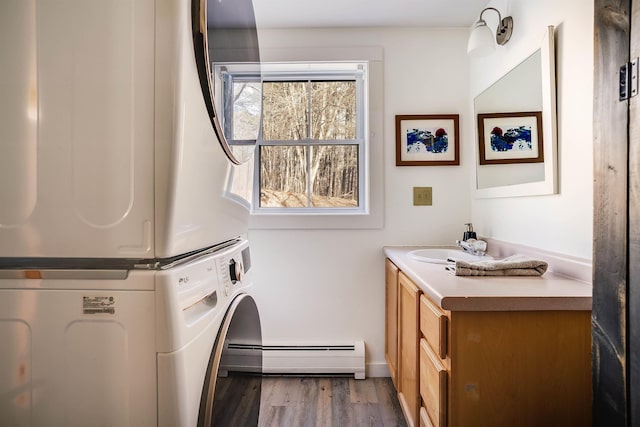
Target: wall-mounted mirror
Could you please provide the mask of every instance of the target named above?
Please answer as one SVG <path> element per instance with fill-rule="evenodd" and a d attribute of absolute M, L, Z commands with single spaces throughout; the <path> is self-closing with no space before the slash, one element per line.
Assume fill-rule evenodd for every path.
<path fill-rule="evenodd" d="M 482 198 L 556 194 L 557 190 L 557 154 L 554 26 L 549 26 L 539 49 L 474 99 L 474 124 L 476 131 L 476 197 Z"/>

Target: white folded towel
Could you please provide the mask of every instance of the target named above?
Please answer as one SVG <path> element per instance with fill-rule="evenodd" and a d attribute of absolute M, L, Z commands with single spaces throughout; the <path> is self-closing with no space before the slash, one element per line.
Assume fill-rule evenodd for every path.
<path fill-rule="evenodd" d="M 518 254 L 499 260 L 488 260 L 471 262 L 458 259 L 454 259 L 450 258 L 446 269 L 453 274 L 460 276 L 539 276 L 546 272 L 548 265 L 545 261 L 538 260 L 522 255 Z"/>

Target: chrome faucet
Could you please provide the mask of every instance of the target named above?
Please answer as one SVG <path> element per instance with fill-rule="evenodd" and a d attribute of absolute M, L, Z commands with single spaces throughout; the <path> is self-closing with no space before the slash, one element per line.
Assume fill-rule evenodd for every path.
<path fill-rule="evenodd" d="M 474 255 L 480 256 L 484 256 L 486 253 L 487 243 L 484 241 L 476 239 L 476 234 L 473 230 L 473 227 L 471 223 L 466 223 L 467 229 L 463 236 L 463 240 L 457 240 L 456 245 L 464 249 L 464 251 Z"/>
<path fill-rule="evenodd" d="M 482 256 L 486 255 L 487 242 L 481 240 L 477 240 L 472 238 L 465 241 L 457 240 L 456 245 L 462 248 L 464 251 L 477 256 Z"/>

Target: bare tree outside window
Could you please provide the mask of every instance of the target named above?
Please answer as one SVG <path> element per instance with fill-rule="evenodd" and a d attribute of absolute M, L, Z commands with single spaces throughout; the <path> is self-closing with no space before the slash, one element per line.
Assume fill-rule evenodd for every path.
<path fill-rule="evenodd" d="M 312 119 L 311 130 L 311 138 L 317 140 L 352 140 L 356 138 L 356 88 L 355 81 L 338 81 L 328 82 L 311 82 L 311 115 Z"/>
<path fill-rule="evenodd" d="M 358 146 L 356 140 L 356 81 L 297 81 L 293 82 L 263 82 L 263 116 L 262 139 L 269 145 L 262 145 L 260 151 L 260 208 L 307 208 L 357 207 L 359 195 Z"/>
<path fill-rule="evenodd" d="M 333 145 L 329 146 L 312 146 L 311 175 L 312 181 L 311 207 L 357 207 L 358 197 L 358 146 L 352 145 Z"/>
<path fill-rule="evenodd" d="M 252 166 L 243 168 L 246 172 L 243 179 L 238 178 L 239 168 L 235 168 L 231 182 L 235 191 L 257 204 L 256 209 L 288 210 L 292 213 L 298 213 L 302 210 L 322 209 L 325 213 L 343 213 L 344 209 L 361 211 L 365 206 L 361 185 L 363 178 L 366 139 L 364 135 L 365 91 L 363 68 L 360 64 L 349 64 L 343 69 L 327 63 L 314 69 L 313 65 L 284 64 L 282 70 L 276 69 L 261 76 L 233 66 L 219 70 L 224 94 L 224 113 L 223 122 L 229 143 L 253 149 L 254 143 L 257 148 Z"/>
<path fill-rule="evenodd" d="M 307 82 L 263 82 L 263 130 L 262 139 L 266 141 L 277 141 L 302 140 L 308 138 L 308 95 Z"/>

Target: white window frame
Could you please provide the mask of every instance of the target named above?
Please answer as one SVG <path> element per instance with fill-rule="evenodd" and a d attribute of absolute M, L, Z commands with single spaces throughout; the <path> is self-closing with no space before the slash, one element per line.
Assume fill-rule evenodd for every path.
<path fill-rule="evenodd" d="M 256 143 L 254 158 L 255 170 L 254 176 L 252 214 L 319 214 L 330 215 L 363 214 L 367 212 L 366 195 L 361 189 L 365 188 L 365 181 L 362 166 L 365 162 L 366 143 L 364 122 L 366 115 L 364 80 L 364 71 L 362 65 L 359 69 L 348 72 L 343 71 L 315 72 L 305 71 L 301 73 L 263 73 L 263 81 L 299 81 L 303 82 L 322 81 L 355 81 L 356 87 L 356 138 L 351 140 L 319 140 L 308 137 L 300 140 L 272 140 L 266 141 L 259 137 Z M 274 207 L 260 207 L 260 147 L 265 146 L 291 146 L 294 145 L 306 146 L 337 145 L 350 145 L 358 147 L 358 203 L 356 207 L 347 208 L 327 207 L 282 208 Z M 311 163 L 307 158 L 307 179 L 311 180 L 310 171 Z M 310 202 L 312 188 L 308 181 L 307 203 Z M 311 135 L 311 121 L 308 121 L 307 136 Z"/>
<path fill-rule="evenodd" d="M 328 75 L 333 74 L 337 80 L 341 70 L 343 77 L 357 71 L 361 72 L 361 104 L 356 107 L 362 109 L 359 132 L 362 142 L 358 151 L 359 161 L 359 206 L 352 208 L 257 208 L 251 203 L 249 225 L 249 229 L 362 229 L 381 228 L 383 224 L 383 174 L 382 159 L 383 155 L 382 138 L 382 85 L 383 67 L 381 50 L 373 47 L 365 51 L 373 54 L 371 59 L 356 61 L 327 59 L 322 61 L 295 61 L 283 60 L 271 62 L 262 62 L 261 67 L 264 80 L 272 80 L 273 75 L 286 73 L 299 75 L 306 72 L 308 76 L 323 74 L 322 80 L 329 80 Z M 231 64 L 226 64 L 225 69 L 237 76 L 242 73 L 242 69 L 234 70 Z M 257 173 L 254 173 L 254 194 L 258 189 Z M 340 144 L 344 141 L 337 140 L 330 143 Z M 303 141 L 292 141 L 289 143 L 303 143 Z M 279 53 L 291 54 L 290 50 Z M 246 72 L 256 75 L 253 70 Z"/>

